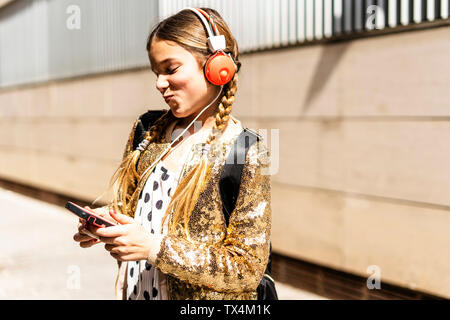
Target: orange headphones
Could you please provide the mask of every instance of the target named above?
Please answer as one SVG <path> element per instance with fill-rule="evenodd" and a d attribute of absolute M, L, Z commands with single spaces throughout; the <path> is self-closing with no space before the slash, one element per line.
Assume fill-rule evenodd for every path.
<path fill-rule="evenodd" d="M 223 51 L 226 47 L 225 39 L 224 35 L 220 35 L 212 17 L 208 15 L 205 11 L 199 8 L 189 8 L 188 9 L 193 11 L 200 19 L 207 30 L 208 36 L 208 47 L 212 53 L 206 62 L 204 68 L 204 72 L 209 82 L 215 85 L 223 86 L 231 80 L 237 70 L 237 67 L 231 55 Z"/>

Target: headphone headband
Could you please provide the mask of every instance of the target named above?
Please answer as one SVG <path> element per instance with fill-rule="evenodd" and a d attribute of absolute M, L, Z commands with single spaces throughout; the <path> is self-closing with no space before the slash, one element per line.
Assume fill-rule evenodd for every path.
<path fill-rule="evenodd" d="M 225 37 L 219 33 L 213 21 L 211 16 L 203 10 L 199 8 L 188 7 L 188 9 L 194 12 L 198 16 L 205 27 L 207 31 L 208 35 L 208 46 L 212 53 L 221 50 L 225 50 L 226 46 Z"/>
<path fill-rule="evenodd" d="M 216 26 L 212 17 L 202 9 L 198 8 L 187 7 L 186 9 L 193 11 L 200 19 L 207 31 L 207 41 L 208 47 L 212 54 L 204 66 L 205 74 L 208 80 L 215 85 L 223 85 L 229 82 L 232 78 L 237 70 L 237 66 L 233 58 L 230 53 L 225 53 L 226 45 L 225 36 L 220 34 Z"/>
<path fill-rule="evenodd" d="M 207 30 L 208 34 L 208 38 L 216 35 L 220 35 L 218 32 L 217 27 L 216 29 L 214 24 L 213 26 L 214 21 L 211 21 L 211 18 L 203 9 L 189 7 L 185 9 L 188 9 L 194 12 L 200 19 Z M 207 17 L 208 21 L 206 21 L 205 17 L 206 19 Z"/>

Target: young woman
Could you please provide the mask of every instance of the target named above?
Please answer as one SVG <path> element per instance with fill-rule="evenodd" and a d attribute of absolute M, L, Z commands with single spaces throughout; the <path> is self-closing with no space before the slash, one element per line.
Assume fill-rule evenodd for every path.
<path fill-rule="evenodd" d="M 113 177 L 114 199 L 108 207 L 110 216 L 121 225 L 105 228 L 95 229 L 80 222 L 79 231 L 73 238 L 84 248 L 103 241 L 106 250 L 120 263 L 116 289 L 124 299 L 257 299 L 256 289 L 265 271 L 268 259 L 271 222 L 270 189 L 270 178 L 266 173 L 269 162 L 267 149 L 261 139 L 249 147 L 242 172 L 241 183 L 235 207 L 227 223 L 224 217 L 218 182 L 226 159 L 237 137 L 243 130 L 241 122 L 230 115 L 235 96 L 240 65 L 238 46 L 227 25 L 216 10 L 207 8 L 183 10 L 159 23 L 148 37 L 147 48 L 152 69 L 156 76 L 156 88 L 166 100 L 170 109 L 147 127 L 144 138 L 137 148 L 133 148 L 135 130 L 150 113 L 142 115 L 134 124 L 125 149 L 123 161 Z M 225 52 L 233 63 L 234 72 L 220 71 L 219 78 L 226 84 L 218 85 L 213 83 L 215 78 L 205 69 L 212 54 L 208 38 L 211 31 L 225 36 Z M 86 228 L 100 239 L 94 239 L 83 232 Z M 95 210 L 104 215 L 109 214 L 105 207 Z M 174 141 L 183 130 L 189 130 L 179 139 Z"/>

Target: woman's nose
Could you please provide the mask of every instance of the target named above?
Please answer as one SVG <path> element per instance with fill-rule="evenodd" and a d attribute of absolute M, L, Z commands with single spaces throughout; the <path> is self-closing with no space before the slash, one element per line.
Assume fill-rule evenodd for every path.
<path fill-rule="evenodd" d="M 156 84 L 156 88 L 162 93 L 166 91 L 164 90 L 168 87 L 168 83 L 169 84 L 167 80 L 164 76 L 160 75 L 157 77 Z"/>

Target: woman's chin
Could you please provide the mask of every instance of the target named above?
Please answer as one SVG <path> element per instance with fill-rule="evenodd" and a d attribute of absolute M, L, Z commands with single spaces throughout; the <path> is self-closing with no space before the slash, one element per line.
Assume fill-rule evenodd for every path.
<path fill-rule="evenodd" d="M 177 107 L 170 106 L 170 110 L 171 109 L 173 115 L 178 118 L 184 118 L 185 116 L 185 112 L 184 112 L 176 106 Z"/>
<path fill-rule="evenodd" d="M 171 100 L 168 105 L 169 105 L 170 108 L 173 115 L 178 118 L 184 118 L 187 114 L 186 110 L 185 110 L 177 103 L 175 103 Z"/>

